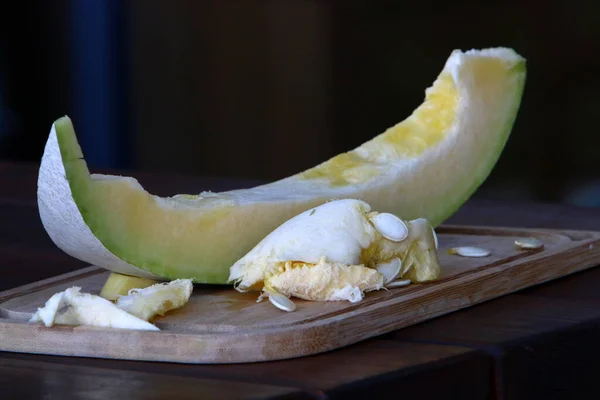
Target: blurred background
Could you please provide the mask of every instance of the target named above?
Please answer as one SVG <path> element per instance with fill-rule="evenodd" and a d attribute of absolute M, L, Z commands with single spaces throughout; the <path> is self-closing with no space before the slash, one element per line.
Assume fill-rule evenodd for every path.
<path fill-rule="evenodd" d="M 445 2 L 430 0 L 415 1 L 189 0 L 56 0 L 11 2 L 3 7 L 0 40 L 0 160 L 38 163 L 52 122 L 67 113 L 73 120 L 90 169 L 112 168 L 167 172 L 195 175 L 274 180 L 306 169 L 338 153 L 352 149 L 408 116 L 422 102 L 425 89 L 432 83 L 452 50 L 508 45 L 528 59 L 528 77 L 521 109 L 508 144 L 494 171 L 476 195 L 487 198 L 555 202 L 594 207 L 600 205 L 599 71 L 600 3 L 552 0 L 541 3 L 530 1 Z"/>

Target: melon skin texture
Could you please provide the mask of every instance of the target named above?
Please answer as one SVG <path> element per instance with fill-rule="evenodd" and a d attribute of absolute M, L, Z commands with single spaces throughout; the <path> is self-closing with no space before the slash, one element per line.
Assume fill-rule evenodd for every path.
<path fill-rule="evenodd" d="M 335 157 L 311 169 L 278 181 L 253 188 L 217 193 L 207 192 L 163 198 L 150 194 L 133 178 L 89 173 L 71 121 L 68 117 L 59 118 L 52 126 L 41 162 L 38 181 L 38 204 L 42 223 L 56 245 L 71 256 L 118 273 L 160 280 L 188 278 L 197 283 L 228 284 L 229 268 L 273 230 L 290 218 L 332 199 L 350 198 L 363 200 L 379 211 L 392 213 L 405 220 L 425 218 L 437 226 L 456 211 L 488 176 L 498 159 L 509 136 L 519 108 L 525 81 L 525 60 L 510 48 L 489 49 L 452 52 L 438 78 L 426 92 L 426 100 L 407 119 L 354 150 Z"/>

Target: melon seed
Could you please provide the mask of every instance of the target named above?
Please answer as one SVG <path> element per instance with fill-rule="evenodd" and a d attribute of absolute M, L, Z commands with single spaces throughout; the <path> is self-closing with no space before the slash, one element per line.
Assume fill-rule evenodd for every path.
<path fill-rule="evenodd" d="M 535 238 L 532 237 L 528 238 L 522 238 L 515 240 L 515 245 L 521 249 L 538 249 L 544 246 L 544 244 L 539 240 Z"/>
<path fill-rule="evenodd" d="M 386 284 L 393 281 L 399 276 L 402 265 L 402 261 L 398 258 L 394 258 L 386 263 L 381 263 L 376 266 L 376 270 L 384 276 Z"/>
<path fill-rule="evenodd" d="M 374 216 L 370 217 L 370 221 L 378 232 L 387 239 L 396 242 L 400 242 L 408 237 L 408 228 L 404 222 L 401 219 L 394 215 L 389 213 L 379 213 Z"/>
<path fill-rule="evenodd" d="M 295 311 L 296 307 L 295 303 L 288 298 L 282 294 L 273 290 L 269 290 L 269 301 L 276 307 L 281 310 L 289 312 Z"/>
<path fill-rule="evenodd" d="M 456 247 L 449 250 L 448 251 L 449 254 L 454 254 L 465 257 L 485 257 L 490 255 L 492 253 L 488 250 L 483 248 L 471 246 L 462 246 L 460 247 Z"/>
<path fill-rule="evenodd" d="M 407 286 L 411 284 L 411 280 L 407 279 L 403 280 L 400 280 L 392 282 L 386 285 L 386 288 L 395 288 Z"/>

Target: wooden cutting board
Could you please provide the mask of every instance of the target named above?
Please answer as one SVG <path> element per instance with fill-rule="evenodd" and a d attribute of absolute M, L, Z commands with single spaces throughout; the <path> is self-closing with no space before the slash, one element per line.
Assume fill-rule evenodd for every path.
<path fill-rule="evenodd" d="M 155 320 L 161 331 L 138 331 L 78 326 L 46 326 L 26 322 L 37 308 L 41 307 L 52 294 L 72 286 L 80 286 L 84 292 L 98 294 L 108 274 L 103 268 L 91 267 L 0 293 L 0 350 L 18 352 L 73 356 L 188 363 L 235 363 L 273 360 L 305 356 L 339 348 L 525 288 L 579 271 L 600 265 L 600 232 L 535 230 L 475 227 L 444 226 L 438 230 L 443 277 L 440 281 L 368 293 L 362 302 L 354 304 L 347 302 L 311 302 L 294 299 L 298 309 L 290 314 L 279 310 L 266 301 L 256 303 L 257 293 L 241 294 L 229 287 L 196 285 L 191 299 L 185 306 Z M 490 249 L 491 255 L 484 258 L 467 258 L 448 254 L 448 248 L 460 245 L 473 245 Z M 518 237 L 536 237 L 544 242 L 544 249 L 520 250 L 513 243 Z"/>

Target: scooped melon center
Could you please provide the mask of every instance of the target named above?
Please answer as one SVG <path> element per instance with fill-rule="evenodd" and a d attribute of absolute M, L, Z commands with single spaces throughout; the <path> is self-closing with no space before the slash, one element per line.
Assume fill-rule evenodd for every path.
<path fill-rule="evenodd" d="M 323 179 L 328 180 L 331 186 L 342 186 L 364 182 L 380 174 L 389 165 L 382 165 L 391 162 L 395 162 L 420 156 L 424 151 L 442 141 L 449 132 L 456 118 L 459 100 L 458 90 L 450 73 L 444 70 L 427 91 L 425 101 L 405 120 L 388 129 L 383 133 L 354 150 L 336 156 L 318 166 L 308 170 L 298 175 L 304 179 Z"/>

